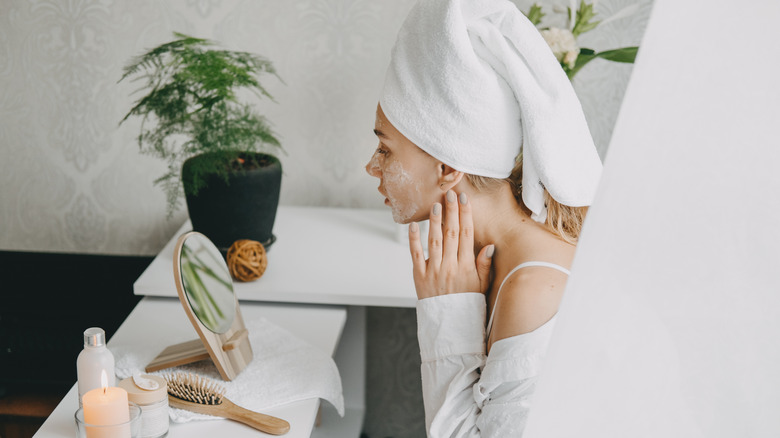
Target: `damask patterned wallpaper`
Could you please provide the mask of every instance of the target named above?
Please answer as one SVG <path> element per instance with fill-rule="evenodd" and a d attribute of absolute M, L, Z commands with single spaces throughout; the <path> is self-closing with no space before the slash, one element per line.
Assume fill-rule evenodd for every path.
<path fill-rule="evenodd" d="M 171 39 L 173 30 L 220 41 L 224 47 L 255 52 L 272 59 L 284 83 L 268 79 L 267 86 L 277 101 L 257 104 L 279 132 L 286 152 L 281 157 L 284 168 L 282 204 L 384 208 L 376 191 L 377 182 L 362 170 L 376 143 L 372 133 L 374 113 L 394 37 L 413 0 L 4 0 L 0 2 L 0 249 L 143 255 L 155 255 L 186 218 L 186 209 L 181 209 L 168 221 L 162 191 L 151 182 L 165 171 L 163 163 L 139 153 L 134 139 L 138 124 L 117 125 L 132 104 L 133 83 L 116 83 L 127 60 L 145 49 Z M 413 309 L 369 309 L 366 434 L 372 438 L 425 436 Z M 597 60 L 580 72 L 574 82 L 599 151 L 604 158 L 632 66 Z M 609 23 L 579 37 L 581 45 L 600 50 L 640 44 L 653 0 L 596 0 L 599 17 L 604 19 L 627 6 L 638 5 L 638 11 L 629 17 Z M 535 1 L 515 0 L 523 11 Z M 539 0 L 547 11 L 555 1 Z"/>

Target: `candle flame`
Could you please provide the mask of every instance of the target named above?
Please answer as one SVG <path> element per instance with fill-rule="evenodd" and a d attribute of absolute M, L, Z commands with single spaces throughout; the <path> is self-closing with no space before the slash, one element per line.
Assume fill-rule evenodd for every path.
<path fill-rule="evenodd" d="M 108 382 L 107 374 L 105 369 L 103 369 L 101 375 L 101 383 L 104 395 L 106 393 Z"/>

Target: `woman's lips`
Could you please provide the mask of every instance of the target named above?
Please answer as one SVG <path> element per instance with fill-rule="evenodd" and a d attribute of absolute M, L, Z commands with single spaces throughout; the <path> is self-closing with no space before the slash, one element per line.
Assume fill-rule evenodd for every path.
<path fill-rule="evenodd" d="M 391 205 L 389 199 L 382 190 L 381 187 L 377 189 L 380 194 L 385 197 L 384 204 L 389 206 Z"/>

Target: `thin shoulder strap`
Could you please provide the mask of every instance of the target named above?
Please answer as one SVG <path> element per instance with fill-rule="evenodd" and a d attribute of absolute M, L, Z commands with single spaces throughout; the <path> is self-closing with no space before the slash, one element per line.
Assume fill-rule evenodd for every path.
<path fill-rule="evenodd" d="M 555 269 L 569 276 L 571 271 L 559 265 L 547 262 L 539 261 L 528 261 L 520 264 L 510 271 L 504 278 L 496 294 L 496 298 L 494 304 L 487 326 L 486 335 L 489 338 L 492 328 L 493 319 L 501 291 L 504 285 L 513 274 L 519 270 L 526 267 L 539 266 Z"/>

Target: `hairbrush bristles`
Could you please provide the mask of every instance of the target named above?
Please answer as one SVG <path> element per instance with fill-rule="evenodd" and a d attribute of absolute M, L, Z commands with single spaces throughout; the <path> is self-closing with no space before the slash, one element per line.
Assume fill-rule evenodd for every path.
<path fill-rule="evenodd" d="M 183 400 L 205 405 L 218 405 L 222 403 L 222 399 L 224 395 L 224 388 L 220 385 L 207 378 L 191 373 L 186 374 L 182 373 L 176 373 L 163 376 L 167 382 L 168 393 L 173 396 Z"/>

